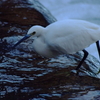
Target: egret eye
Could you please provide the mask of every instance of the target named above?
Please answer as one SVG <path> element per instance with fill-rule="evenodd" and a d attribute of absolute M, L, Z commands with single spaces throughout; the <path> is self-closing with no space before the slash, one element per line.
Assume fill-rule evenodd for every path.
<path fill-rule="evenodd" d="M 37 32 L 34 31 L 34 33 L 33 31 L 31 35 L 33 35 Z"/>

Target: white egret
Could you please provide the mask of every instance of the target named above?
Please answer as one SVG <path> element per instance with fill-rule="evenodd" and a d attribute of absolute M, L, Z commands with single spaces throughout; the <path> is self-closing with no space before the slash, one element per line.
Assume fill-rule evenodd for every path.
<path fill-rule="evenodd" d="M 14 48 L 23 41 L 28 38 L 33 38 L 34 40 L 32 46 L 33 46 L 35 51 L 39 54 L 45 57 L 51 58 L 49 57 L 55 57 L 62 54 L 72 54 L 82 50 L 84 52 L 84 56 L 82 60 L 79 65 L 78 65 L 76 69 L 78 70 L 84 61 L 87 57 L 88 56 L 88 52 L 84 49 L 93 43 L 96 43 L 99 55 L 100 57 L 99 39 L 100 41 L 100 26 L 92 23 L 90 22 L 85 21 L 81 20 L 71 20 L 67 19 L 69 20 L 57 21 L 51 24 L 46 27 L 38 26 L 40 25 L 33 26 L 31 27 L 25 37 L 23 38 L 12 47 Z"/>

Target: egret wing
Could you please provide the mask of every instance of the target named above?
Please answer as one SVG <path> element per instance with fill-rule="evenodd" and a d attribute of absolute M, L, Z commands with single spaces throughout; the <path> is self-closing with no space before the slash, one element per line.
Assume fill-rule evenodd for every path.
<path fill-rule="evenodd" d="M 97 35 L 98 31 L 99 33 L 100 31 L 99 31 L 96 29 L 84 29 L 80 30 L 79 28 L 79 31 L 75 31 L 75 33 L 72 33 L 72 34 L 60 37 L 53 38 L 52 41 L 48 41 L 48 45 L 51 46 L 49 47 L 53 49 L 51 50 L 56 50 L 57 52 L 64 53 L 72 54 L 82 50 L 87 47 L 93 43 L 97 41 L 98 36 Z"/>

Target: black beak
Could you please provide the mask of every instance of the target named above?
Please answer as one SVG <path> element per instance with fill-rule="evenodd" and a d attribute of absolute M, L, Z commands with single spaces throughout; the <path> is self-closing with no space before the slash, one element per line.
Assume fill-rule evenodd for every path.
<path fill-rule="evenodd" d="M 32 35 L 27 35 L 29 34 L 26 35 L 19 41 L 11 48 L 13 49 L 22 42 L 30 37 Z"/>

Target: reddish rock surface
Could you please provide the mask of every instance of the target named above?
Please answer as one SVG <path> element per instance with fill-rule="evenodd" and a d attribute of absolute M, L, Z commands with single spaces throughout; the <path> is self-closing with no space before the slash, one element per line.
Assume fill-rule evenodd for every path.
<path fill-rule="evenodd" d="M 44 19 L 43 15 L 39 13 L 39 12 L 29 6 L 32 5 L 28 3 L 27 0 L 7 0 L 5 1 L 3 1 L 5 2 L 1 1 L 2 3 L 0 5 L 0 27 L 1 25 L 0 30 L 0 37 L 10 36 L 11 35 L 15 35 L 15 33 L 17 34 L 17 32 L 12 32 L 14 31 L 10 32 L 8 31 L 13 27 L 20 28 L 26 30 L 27 30 L 33 25 L 38 25 L 47 26 L 48 24 L 48 22 Z"/>

